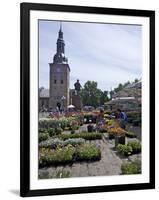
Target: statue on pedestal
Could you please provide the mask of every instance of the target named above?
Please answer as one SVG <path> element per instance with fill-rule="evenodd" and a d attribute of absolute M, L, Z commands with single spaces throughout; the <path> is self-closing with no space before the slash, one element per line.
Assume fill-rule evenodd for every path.
<path fill-rule="evenodd" d="M 77 110 L 81 110 L 82 108 L 82 102 L 80 94 L 81 87 L 82 87 L 80 83 L 79 84 L 79 80 L 77 80 L 77 81 L 74 85 L 75 89 L 72 95 L 72 103 L 75 107 Z"/>
<path fill-rule="evenodd" d="M 79 80 L 76 80 L 78 81 L 74 84 L 75 88 L 75 95 L 79 95 L 79 93 L 81 89 L 81 83 L 80 85 Z"/>

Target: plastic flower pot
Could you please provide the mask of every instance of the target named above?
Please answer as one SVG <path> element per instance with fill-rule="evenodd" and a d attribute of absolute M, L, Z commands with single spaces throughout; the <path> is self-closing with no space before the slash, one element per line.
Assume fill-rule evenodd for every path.
<path fill-rule="evenodd" d="M 110 140 L 114 139 L 114 134 L 109 133 L 109 138 Z"/>
<path fill-rule="evenodd" d="M 88 125 L 87 128 L 88 133 L 89 132 L 93 132 L 94 128 L 93 125 Z"/>
<path fill-rule="evenodd" d="M 125 145 L 125 135 L 115 135 L 115 147 L 119 146 L 118 145 L 118 144 L 122 144 Z"/>

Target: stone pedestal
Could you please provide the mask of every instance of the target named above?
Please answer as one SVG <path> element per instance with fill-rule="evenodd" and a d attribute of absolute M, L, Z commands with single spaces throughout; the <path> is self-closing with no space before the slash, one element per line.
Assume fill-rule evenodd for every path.
<path fill-rule="evenodd" d="M 82 109 L 82 102 L 81 97 L 77 94 L 73 94 L 72 97 L 72 103 L 75 107 L 75 109 L 80 110 Z"/>

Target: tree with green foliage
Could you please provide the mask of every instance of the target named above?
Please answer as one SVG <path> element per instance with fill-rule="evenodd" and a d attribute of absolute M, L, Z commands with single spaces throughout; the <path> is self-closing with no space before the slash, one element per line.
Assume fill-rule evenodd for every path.
<path fill-rule="evenodd" d="M 123 84 L 123 86 L 124 88 L 130 84 L 130 81 L 127 81 L 127 82 Z"/>
<path fill-rule="evenodd" d="M 114 91 L 112 89 L 109 93 L 110 97 L 111 100 L 114 94 Z"/>
<path fill-rule="evenodd" d="M 104 91 L 101 93 L 100 100 L 100 105 L 105 105 L 103 104 L 109 100 L 108 94 L 108 91 Z"/>
<path fill-rule="evenodd" d="M 80 93 L 82 100 L 84 106 L 91 106 L 96 107 L 100 105 L 100 100 L 102 93 L 102 91 L 101 90 L 97 88 L 97 82 L 93 81 L 88 81 L 83 85 L 85 86 L 81 89 Z"/>
<path fill-rule="evenodd" d="M 140 81 L 136 78 L 134 81 L 134 83 L 138 83 L 136 82 Z"/>
<path fill-rule="evenodd" d="M 118 87 L 115 88 L 114 91 L 116 93 L 122 90 L 128 85 L 130 84 L 130 81 L 125 82 L 124 84 L 120 83 L 119 82 Z"/>
<path fill-rule="evenodd" d="M 119 83 L 118 87 L 114 89 L 115 94 L 116 93 L 122 90 L 123 88 L 123 84 L 121 83 Z"/>

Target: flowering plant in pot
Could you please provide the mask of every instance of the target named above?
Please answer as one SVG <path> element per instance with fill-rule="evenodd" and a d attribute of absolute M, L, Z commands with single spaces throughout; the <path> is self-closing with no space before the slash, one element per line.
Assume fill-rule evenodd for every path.
<path fill-rule="evenodd" d="M 127 132 L 123 129 L 119 127 L 111 127 L 108 129 L 109 137 L 110 138 L 112 138 L 114 135 L 115 141 L 115 146 L 117 146 L 119 144 L 125 144 L 125 132 Z"/>

